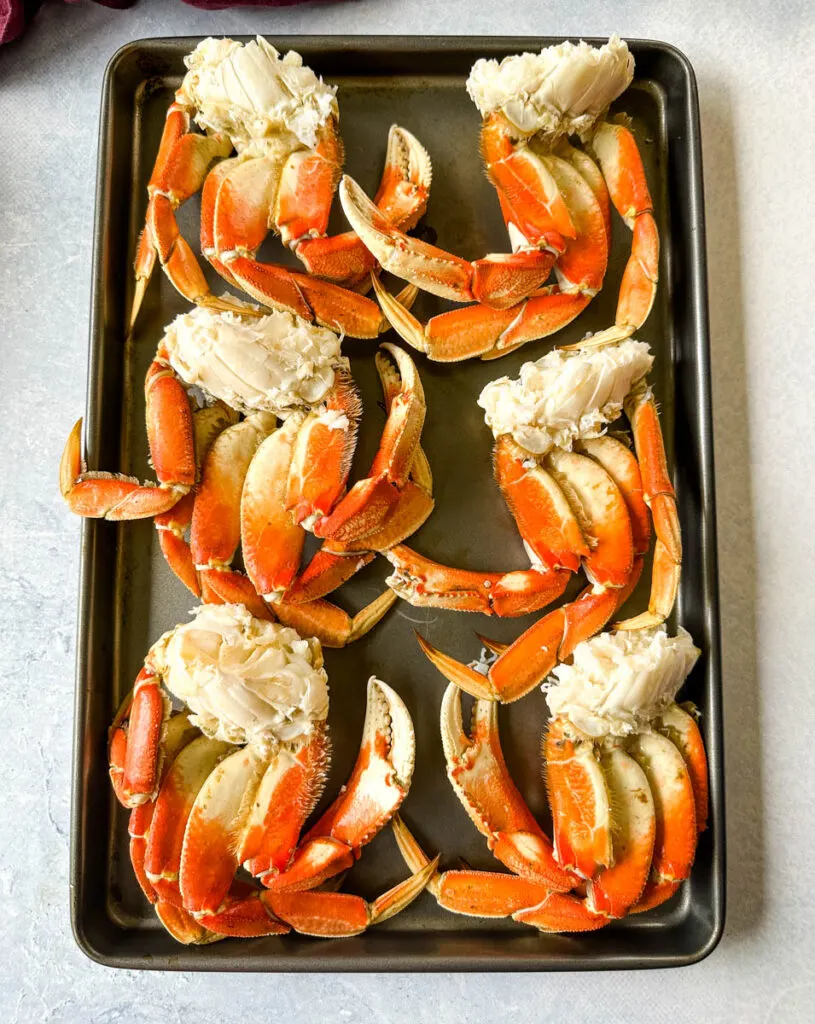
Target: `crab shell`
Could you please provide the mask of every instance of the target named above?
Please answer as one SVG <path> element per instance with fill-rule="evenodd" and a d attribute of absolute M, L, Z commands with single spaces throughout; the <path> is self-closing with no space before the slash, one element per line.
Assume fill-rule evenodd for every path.
<path fill-rule="evenodd" d="M 582 41 L 576 45 L 568 42 L 542 49 L 538 54 L 527 53 L 506 57 L 502 61 L 481 59 L 474 64 L 467 81 L 467 91 L 483 117 L 499 110 L 521 135 L 530 136 L 538 132 L 554 137 L 571 134 L 585 135 L 608 107 L 632 82 L 635 61 L 624 41 L 614 34 L 603 47 L 595 48 Z"/>

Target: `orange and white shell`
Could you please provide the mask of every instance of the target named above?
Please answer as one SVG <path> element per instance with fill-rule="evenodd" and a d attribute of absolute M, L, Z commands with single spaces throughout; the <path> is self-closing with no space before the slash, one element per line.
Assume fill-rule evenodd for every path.
<path fill-rule="evenodd" d="M 282 744 L 296 744 L 310 735 L 316 723 L 326 720 L 329 702 L 327 681 L 320 642 L 313 638 L 304 639 L 292 628 L 253 617 L 243 605 L 203 605 L 194 610 L 192 620 L 165 633 L 151 650 L 148 660 L 169 692 L 188 706 L 191 722 L 210 738 L 242 745 L 249 744 L 268 756 Z"/>
<path fill-rule="evenodd" d="M 509 434 L 526 452 L 541 457 L 554 447 L 570 450 L 575 441 L 599 436 L 621 414 L 624 400 L 634 386 L 648 374 L 654 360 L 646 343 L 629 339 L 615 345 L 571 351 L 553 350 L 537 361 L 523 364 L 518 379 L 504 377 L 490 383 L 481 392 L 477 403 L 485 410 L 485 420 L 496 438 Z"/>
<path fill-rule="evenodd" d="M 250 147 L 259 155 L 266 145 L 282 146 L 292 152 L 301 147 L 314 148 L 319 130 L 331 117 L 338 118 L 336 87 L 326 85 L 303 61 L 298 53 L 290 51 L 283 56 L 261 36 L 245 45 L 230 39 L 206 38 L 184 59 L 188 69 L 177 98 L 196 109 L 195 120 L 201 128 L 227 135 L 240 154 Z"/>
<path fill-rule="evenodd" d="M 552 715 L 564 717 L 583 733 L 593 738 L 628 736 L 648 730 L 650 723 L 670 706 L 700 655 L 689 633 L 680 627 L 676 637 L 669 637 L 664 627 L 649 630 L 605 632 L 577 645 L 574 650 L 571 664 L 558 664 L 544 688 Z"/>
<path fill-rule="evenodd" d="M 482 59 L 474 64 L 467 81 L 467 91 L 483 117 L 499 110 L 524 136 L 541 132 L 552 136 L 587 133 L 613 100 L 627 88 L 633 78 L 634 60 L 625 41 L 614 35 L 599 49 L 582 41 L 577 44 L 568 42 L 542 49 L 538 54 L 528 53 L 506 57 L 502 61 Z"/>
<path fill-rule="evenodd" d="M 164 354 L 175 372 L 187 385 L 199 387 L 209 397 L 222 400 L 233 409 L 246 414 L 257 412 L 285 413 L 295 408 L 314 407 L 324 399 L 334 383 L 336 368 L 347 363 L 340 356 L 341 338 L 330 330 L 310 323 L 290 313 L 275 311 L 258 318 L 243 317 L 229 312 L 213 312 L 204 307 L 198 307 L 179 316 L 165 329 Z"/>

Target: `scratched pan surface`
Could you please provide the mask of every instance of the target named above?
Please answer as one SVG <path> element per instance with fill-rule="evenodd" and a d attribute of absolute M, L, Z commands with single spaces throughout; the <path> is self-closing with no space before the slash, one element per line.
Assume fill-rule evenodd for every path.
<path fill-rule="evenodd" d="M 120 525 L 84 522 L 77 685 L 71 905 L 76 940 L 88 955 L 104 964 L 129 968 L 286 971 L 343 970 L 526 970 L 654 967 L 687 964 L 706 956 L 719 940 L 724 918 L 724 849 L 719 650 L 703 212 L 696 91 L 692 71 L 682 54 L 662 43 L 632 43 L 637 79 L 614 108 L 630 115 L 643 155 L 662 240 L 661 281 L 654 310 L 641 334 L 657 354 L 653 377 L 677 489 L 685 546 L 685 567 L 676 615 L 704 651 L 682 695 L 700 706 L 711 769 L 712 821 L 700 844 L 692 878 L 669 905 L 586 936 L 547 936 L 511 921 L 485 921 L 443 913 L 427 893 L 394 920 L 351 940 L 321 941 L 293 936 L 183 948 L 168 936 L 139 892 L 128 861 L 125 813 L 112 800 L 106 772 L 105 731 L 150 645 L 163 631 L 184 620 L 194 601 L 163 565 L 150 522 Z M 149 477 L 143 421 L 143 375 L 164 327 L 186 305 L 159 272 L 153 277 L 133 339 L 126 342 L 124 324 L 132 293 L 131 264 L 145 206 L 145 190 L 168 102 L 183 73 L 182 59 L 198 39 L 136 41 L 115 54 L 106 75 L 102 105 L 87 420 L 89 465 Z M 423 235 L 469 259 L 508 246 L 495 195 L 481 169 L 478 150 L 479 117 L 463 86 L 474 59 L 538 49 L 555 39 L 427 39 L 302 37 L 273 39 L 281 50 L 295 48 L 324 79 L 337 84 L 347 169 L 371 193 L 377 186 L 389 124 L 396 121 L 416 133 L 432 155 L 435 176 Z M 418 651 L 413 630 L 466 662 L 480 654 L 474 629 L 505 641 L 515 637 L 535 619 L 504 620 L 413 607 L 400 602 L 372 634 L 346 650 L 327 652 L 334 759 L 323 805 L 334 795 L 353 765 L 363 719 L 366 681 L 374 673 L 391 683 L 406 699 L 417 729 L 417 766 L 403 814 L 429 851 L 442 851 L 446 866 L 497 867 L 445 780 L 437 714 L 445 682 Z M 550 349 L 545 340 L 491 363 L 434 364 L 417 357 L 429 404 L 424 442 L 435 476 L 436 511 L 410 543 L 435 559 L 469 568 L 508 569 L 526 565 L 518 535 L 490 474 L 491 439 L 475 401 L 484 384 Z M 547 707 L 538 691 L 500 712 L 502 737 L 511 771 L 535 812 L 548 823 L 538 750 Z M 384 422 L 371 342 L 347 341 L 344 346 L 363 395 L 365 413 L 354 471 L 364 474 Z M 406 875 L 389 829 L 383 831 L 348 875 L 343 889 L 371 899 Z M 556 337 L 563 344 L 611 323 L 630 235 L 615 214 L 613 254 L 604 290 L 579 320 Z M 336 600 L 353 612 L 381 591 L 389 567 L 381 558 L 344 587 Z M 181 227 L 192 241 L 197 237 L 197 198 L 181 211 Z M 423 320 L 446 307 L 442 300 L 422 294 L 414 310 Z M 260 253 L 265 259 L 286 259 L 275 240 Z M 640 610 L 648 596 L 641 586 L 628 607 Z M 331 230 L 344 227 L 338 203 Z"/>

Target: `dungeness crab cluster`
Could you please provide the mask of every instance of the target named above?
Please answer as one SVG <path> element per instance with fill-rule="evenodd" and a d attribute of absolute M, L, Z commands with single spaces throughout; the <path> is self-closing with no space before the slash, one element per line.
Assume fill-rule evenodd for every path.
<path fill-rule="evenodd" d="M 337 88 L 260 37 L 253 43 L 206 39 L 186 58 L 187 72 L 170 106 L 149 186 L 146 221 L 138 244 L 132 326 L 157 263 L 193 308 L 167 326 L 145 377 L 146 427 L 155 483 L 84 467 L 80 420 L 69 437 L 60 470 L 61 491 L 72 512 L 108 520 L 153 519 L 167 564 L 202 604 L 153 645 L 109 732 L 110 776 L 117 798 L 127 809 L 134 874 L 165 927 L 182 943 L 295 932 L 324 936 L 352 936 L 406 908 L 426 887 L 449 912 L 512 918 L 546 931 L 588 931 L 664 903 L 688 876 L 707 815 L 707 766 L 694 709 L 675 700 L 699 653 L 687 632 L 667 633 L 683 565 L 680 526 L 656 404 L 648 380 L 654 356 L 634 335 L 645 325 L 658 284 L 659 239 L 643 165 L 632 130 L 608 109 L 634 78 L 634 58 L 618 36 L 600 48 L 570 43 L 474 64 L 466 86 L 482 117 L 481 150 L 507 229 L 509 251 L 467 261 L 409 234 L 426 211 L 431 183 L 431 158 L 409 130 L 391 127 L 382 182 L 373 201 L 342 169 Z M 392 326 L 409 346 L 432 360 L 492 359 L 555 333 L 578 316 L 602 287 L 611 249 L 612 205 L 633 234 L 613 327 L 567 348 L 553 349 L 485 387 L 478 400 L 494 438 L 495 478 L 524 543 L 530 565 L 484 573 L 440 564 L 405 543 L 434 510 L 432 474 L 421 444 L 426 402 L 417 366 L 406 350 L 387 342 L 375 354 L 386 416 L 374 462 L 350 483 L 362 407 L 341 338 L 374 338 Z M 513 617 L 546 609 L 581 569 L 588 583 L 576 598 L 547 611 L 510 645 L 485 640 L 481 659 L 466 666 L 419 638 L 423 651 L 449 682 L 441 704 L 442 743 L 453 790 L 507 873 L 437 869 L 398 814 L 411 784 L 416 743 L 410 712 L 393 688 L 372 676 L 359 758 L 346 786 L 314 823 L 307 824 L 325 783 L 330 748 L 324 646 L 341 647 L 367 634 L 399 598 L 416 605 Z M 498 708 L 543 685 L 551 713 L 542 744 L 553 837 L 540 826 L 510 776 L 498 740 Z M 390 820 L 411 875 L 372 903 L 337 890 L 337 880 Z M 394 566 L 385 591 L 353 618 L 327 597 L 380 553 Z M 250 296 L 214 295 L 175 217 L 179 205 L 201 192 L 200 254 L 228 284 Z M 649 608 L 610 627 L 642 574 L 655 535 Z M 420 289 L 467 305 L 421 323 L 409 310 Z M 302 271 L 258 260 L 257 252 L 270 230 L 302 261 Z M 336 189 L 352 230 L 328 237 L 328 216 Z M 395 296 L 379 280 L 382 268 L 407 281 Z M 463 725 L 462 690 L 475 697 L 471 726 Z M 302 565 L 308 532 L 321 540 L 315 555 Z"/>

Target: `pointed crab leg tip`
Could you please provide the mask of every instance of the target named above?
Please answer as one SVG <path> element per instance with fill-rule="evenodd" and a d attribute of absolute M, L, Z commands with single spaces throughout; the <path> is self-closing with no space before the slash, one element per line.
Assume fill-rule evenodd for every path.
<path fill-rule="evenodd" d="M 631 618 L 614 623 L 612 629 L 616 631 L 636 631 L 648 629 L 659 626 L 665 621 L 665 617 L 655 613 L 649 610 Z"/>
<path fill-rule="evenodd" d="M 410 877 L 374 901 L 371 908 L 371 924 L 377 924 L 385 921 L 399 913 L 412 903 L 427 887 L 436 872 L 440 857 L 439 854 Z"/>
<path fill-rule="evenodd" d="M 437 871 L 437 867 L 440 855 L 433 860 L 428 857 L 397 811 L 392 820 L 392 830 L 399 850 L 407 867 L 412 871 L 417 873 L 429 867 L 433 869 L 426 886 L 433 895 L 438 897 L 441 877 Z"/>
<path fill-rule="evenodd" d="M 77 477 L 82 472 L 81 445 L 83 419 L 81 416 L 74 425 L 68 436 L 61 458 L 59 475 L 60 483 L 60 490 L 63 497 L 67 499 Z"/>
<path fill-rule="evenodd" d="M 500 696 L 488 677 L 467 666 L 438 650 L 422 637 L 418 632 L 414 631 L 422 651 L 443 676 L 458 687 L 477 699 L 492 701 L 498 701 Z"/>
<path fill-rule="evenodd" d="M 500 655 L 510 646 L 509 644 L 493 640 L 475 631 L 475 635 L 484 648 L 495 654 Z"/>
<path fill-rule="evenodd" d="M 423 326 L 410 312 L 410 307 L 415 300 L 418 290 L 414 295 L 411 291 L 411 286 L 402 290 L 398 296 L 391 295 L 374 274 L 372 277 L 373 288 L 386 322 L 405 342 L 418 351 L 423 352 L 427 351 Z M 388 330 L 387 326 L 382 330 Z"/>

